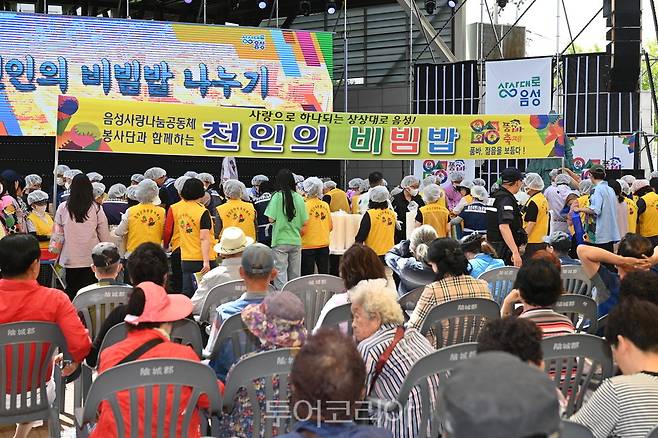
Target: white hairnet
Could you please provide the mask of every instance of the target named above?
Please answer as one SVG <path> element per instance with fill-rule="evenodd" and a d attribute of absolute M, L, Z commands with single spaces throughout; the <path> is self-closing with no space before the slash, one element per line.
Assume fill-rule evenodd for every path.
<path fill-rule="evenodd" d="M 123 198 L 126 194 L 127 189 L 125 185 L 119 183 L 112 185 L 109 189 L 108 194 L 109 198 L 113 198 L 115 199 L 119 198 Z"/>
<path fill-rule="evenodd" d="M 159 190 L 158 186 L 154 181 L 149 179 L 145 179 L 138 184 L 135 188 L 135 199 L 141 203 L 145 204 L 150 203 L 158 204 L 161 202 L 156 202 L 159 198 L 158 196 Z"/>
<path fill-rule="evenodd" d="M 186 176 L 182 176 L 178 178 L 177 178 L 174 183 L 174 188 L 180 193 L 186 181 L 190 179 L 191 178 Z"/>
<path fill-rule="evenodd" d="M 144 175 L 138 173 L 131 175 L 131 182 L 135 182 L 138 183 L 144 180 L 145 179 Z"/>
<path fill-rule="evenodd" d="M 359 191 L 362 193 L 366 192 L 369 190 L 370 186 L 369 184 L 369 180 L 366 179 L 362 181 L 359 187 Z"/>
<path fill-rule="evenodd" d="M 252 186 L 257 186 L 263 183 L 264 182 L 268 182 L 269 180 L 270 179 L 266 176 L 261 174 L 257 175 L 256 175 L 252 178 L 251 183 Z M 297 182 L 296 179 L 295 182 Z"/>
<path fill-rule="evenodd" d="M 296 184 L 298 183 L 302 183 L 304 180 L 305 179 L 304 176 L 296 174 L 293 173 L 294 180 Z"/>
<path fill-rule="evenodd" d="M 443 195 L 443 190 L 436 184 L 431 184 L 423 189 L 423 195 L 427 203 L 433 203 L 438 201 Z"/>
<path fill-rule="evenodd" d="M 386 202 L 389 198 L 389 193 L 385 186 L 376 186 L 370 190 L 369 200 L 376 203 Z"/>
<path fill-rule="evenodd" d="M 630 189 L 632 193 L 635 193 L 642 188 L 646 187 L 650 185 L 648 180 L 644 179 L 638 179 L 631 185 Z"/>
<path fill-rule="evenodd" d="M 306 194 L 310 197 L 322 197 L 323 186 L 324 186 L 322 182 L 319 178 L 315 177 L 308 177 L 303 183 L 303 189 Z"/>
<path fill-rule="evenodd" d="M 348 182 L 348 188 L 354 190 L 359 190 L 363 181 L 363 179 L 357 177 L 352 179 Z"/>
<path fill-rule="evenodd" d="M 106 189 L 105 185 L 99 182 L 93 182 L 92 185 L 93 191 L 93 195 L 94 199 L 101 197 L 105 193 L 105 189 Z"/>
<path fill-rule="evenodd" d="M 629 187 L 630 187 L 636 179 L 633 175 L 623 175 L 620 180 L 624 181 Z"/>
<path fill-rule="evenodd" d="M 437 182 L 437 177 L 434 175 L 428 175 L 430 176 L 425 177 L 422 182 L 421 185 L 421 189 L 426 187 L 431 184 L 436 184 Z"/>
<path fill-rule="evenodd" d="M 650 177 L 653 178 L 657 178 L 658 176 L 658 170 L 656 171 L 651 172 Z"/>
<path fill-rule="evenodd" d="M 69 170 L 64 172 L 64 178 L 71 179 L 72 179 L 76 176 L 83 173 L 81 170 L 77 169 L 71 169 Z"/>
<path fill-rule="evenodd" d="M 617 180 L 620 185 L 621 189 L 621 192 L 625 194 L 626 195 L 630 195 L 630 187 L 627 182 L 622 179 L 618 179 L 620 180 Z"/>
<path fill-rule="evenodd" d="M 549 173 L 549 177 L 553 180 L 554 180 L 556 176 L 560 173 L 560 170 L 558 169 L 552 169 Z"/>
<path fill-rule="evenodd" d="M 136 191 L 136 187 L 138 186 L 129 186 L 131 187 L 127 187 L 126 193 L 126 197 L 131 200 L 136 201 L 137 201 L 136 196 L 135 198 Z"/>
<path fill-rule="evenodd" d="M 147 179 L 156 180 L 163 177 L 167 175 L 167 173 L 163 168 L 157 167 L 153 167 L 151 168 L 150 168 L 144 172 L 144 177 Z"/>
<path fill-rule="evenodd" d="M 463 180 L 462 182 L 458 184 L 458 187 L 463 187 L 469 189 L 471 189 L 473 186 L 474 185 L 472 181 L 468 180 Z"/>
<path fill-rule="evenodd" d="M 325 182 L 324 183 L 323 185 L 325 189 L 331 190 L 337 187 L 337 183 L 331 180 L 329 180 Z"/>
<path fill-rule="evenodd" d="M 555 181 L 556 185 L 562 185 L 562 184 L 566 185 L 570 185 L 572 180 L 570 176 L 566 174 L 562 173 L 563 174 L 560 174 L 555 177 Z"/>
<path fill-rule="evenodd" d="M 241 181 L 233 179 L 229 179 L 223 183 L 223 189 L 224 193 L 228 198 L 235 199 L 240 199 L 243 195 L 243 191 L 246 191 L 246 187 Z"/>
<path fill-rule="evenodd" d="M 198 178 L 198 173 L 194 171 L 186 171 L 184 175 L 185 176 L 187 176 L 191 178 Z"/>
<path fill-rule="evenodd" d="M 540 191 L 544 190 L 544 182 L 542 178 L 539 174 L 535 173 L 527 173 L 523 181 L 525 185 L 528 189 Z"/>
<path fill-rule="evenodd" d="M 495 182 L 491 185 L 489 193 L 492 194 L 497 191 L 500 187 L 498 183 L 496 182 Z"/>
<path fill-rule="evenodd" d="M 66 165 L 62 164 L 61 164 L 56 167 L 56 175 L 61 175 L 63 176 L 65 172 L 70 170 L 70 167 Z"/>
<path fill-rule="evenodd" d="M 103 176 L 100 173 L 96 172 L 90 172 L 86 174 L 89 179 L 92 183 L 95 182 L 99 182 L 103 180 Z"/>
<path fill-rule="evenodd" d="M 404 188 L 408 188 L 414 185 L 419 184 L 420 184 L 420 181 L 416 176 L 412 175 L 406 175 L 402 180 L 400 184 L 400 187 Z"/>
<path fill-rule="evenodd" d="M 476 178 L 473 180 L 473 184 L 476 186 L 486 187 L 486 183 L 484 179 L 480 178 Z"/>
<path fill-rule="evenodd" d="M 464 172 L 458 171 L 454 171 L 456 172 L 451 172 L 449 176 L 450 180 L 450 181 L 455 182 L 462 181 L 465 177 Z"/>
<path fill-rule="evenodd" d="M 41 185 L 42 183 L 42 179 L 39 175 L 35 174 L 30 174 L 25 177 L 25 183 L 26 187 L 32 187 L 36 185 Z"/>
<path fill-rule="evenodd" d="M 471 195 L 472 197 L 484 202 L 488 199 L 488 194 L 486 190 L 483 186 L 475 185 L 471 190 Z"/>
<path fill-rule="evenodd" d="M 590 193 L 592 186 L 592 182 L 588 179 L 583 179 L 579 184 L 579 191 L 580 195 L 585 195 Z"/>
<path fill-rule="evenodd" d="M 36 190 L 34 191 L 29 193 L 27 197 L 28 206 L 29 205 L 31 205 L 37 202 L 46 201 L 49 199 L 49 195 L 45 192 L 41 190 Z"/>
<path fill-rule="evenodd" d="M 197 178 L 203 182 L 211 185 L 215 183 L 215 180 L 213 175 L 209 173 L 205 172 L 204 172 L 197 174 Z"/>

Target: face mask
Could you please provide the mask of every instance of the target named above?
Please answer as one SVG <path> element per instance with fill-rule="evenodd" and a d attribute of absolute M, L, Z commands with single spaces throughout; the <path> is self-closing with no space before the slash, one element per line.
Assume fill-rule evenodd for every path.
<path fill-rule="evenodd" d="M 71 186 L 71 183 L 69 182 L 65 182 L 64 186 L 66 190 L 69 190 Z"/>
<path fill-rule="evenodd" d="M 64 181 L 63 177 L 57 177 L 56 182 L 57 185 L 62 186 L 64 185 Z"/>
<path fill-rule="evenodd" d="M 409 192 L 412 197 L 414 197 L 418 195 L 419 191 L 419 189 L 410 189 Z"/>
<path fill-rule="evenodd" d="M 35 205 L 34 204 L 33 209 L 36 213 L 40 215 L 44 215 L 46 211 L 47 207 L 47 205 Z"/>

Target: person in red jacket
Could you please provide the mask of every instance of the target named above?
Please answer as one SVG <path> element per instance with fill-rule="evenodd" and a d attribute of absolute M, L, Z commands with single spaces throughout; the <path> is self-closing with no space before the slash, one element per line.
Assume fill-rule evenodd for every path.
<path fill-rule="evenodd" d="M 62 375 L 67 376 L 73 373 L 91 349 L 91 340 L 87 331 L 67 295 L 62 291 L 41 286 L 37 281 L 40 268 L 40 257 L 41 253 L 38 240 L 30 234 L 13 234 L 0 239 L 0 271 L 2 275 L 0 282 L 0 324 L 14 323 L 24 321 L 39 321 L 56 323 L 64 336 L 73 361 L 63 369 Z M 26 423 L 17 426 L 15 437 L 27 437 L 34 423 Z M 48 384 L 48 399 L 54 400 L 55 383 L 51 380 Z M 11 369 L 11 354 L 5 354 L 5 362 L 0 365 Z M 19 385 L 22 375 L 23 365 L 18 363 Z M 8 380 L 5 384 L 9 387 L 11 373 L 7 373 Z M 28 368 L 30 374 L 34 364 L 33 359 Z M 5 394 L 0 394 L 4 401 Z"/>
<path fill-rule="evenodd" d="M 128 315 L 124 319 L 128 326 L 128 334 L 126 339 L 102 351 L 100 355 L 98 370 L 100 374 L 113 367 L 128 361 L 135 351 L 148 344 L 149 348 L 134 360 L 161 358 L 184 359 L 199 362 L 199 358 L 191 347 L 170 341 L 170 335 L 174 322 L 191 314 L 193 305 L 189 298 L 181 294 L 168 294 L 163 287 L 152 282 L 142 282 L 134 288 L 127 306 Z M 100 406 L 100 416 L 91 436 L 101 438 L 118 436 L 113 412 L 107 401 L 103 401 Z M 177 418 L 176 437 L 200 437 L 199 415 L 194 414 L 186 431 L 182 430 L 182 415 Z M 117 396 L 122 415 L 126 419 L 130 418 L 130 395 L 128 391 L 121 391 Z M 140 422 L 137 436 L 145 436 L 145 427 L 152 428 L 151 435 L 155 437 L 157 424 L 155 420 L 150 426 Z M 181 394 L 179 406 L 185 406 L 192 394 L 192 388 L 184 388 Z M 139 390 L 138 404 L 139 418 L 143 419 L 144 409 L 144 397 L 143 390 Z M 209 402 L 206 395 L 199 397 L 198 408 L 209 408 Z M 124 426 L 125 436 L 133 436 L 127 421 Z M 173 392 L 167 392 L 167 403 L 173 404 Z M 153 400 L 159 400 L 158 390 L 154 390 Z M 169 421 L 165 418 L 164 430 L 169 430 Z M 221 392 L 223 386 L 218 383 Z"/>

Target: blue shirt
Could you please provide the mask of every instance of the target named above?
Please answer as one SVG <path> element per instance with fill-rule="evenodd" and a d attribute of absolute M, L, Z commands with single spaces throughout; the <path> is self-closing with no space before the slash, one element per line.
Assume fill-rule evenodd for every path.
<path fill-rule="evenodd" d="M 590 208 L 596 216 L 595 221 L 596 226 L 595 233 L 595 244 L 600 244 L 620 241 L 620 235 L 616 217 L 617 199 L 614 190 L 608 186 L 607 181 L 601 181 L 594 187 L 594 191 L 590 198 Z"/>
<path fill-rule="evenodd" d="M 260 304 L 265 297 L 266 293 L 254 292 L 246 292 L 237 300 L 223 304 L 217 307 L 218 318 L 222 321 L 226 321 L 229 317 L 242 312 L 249 304 Z M 230 343 L 226 343 L 219 351 L 217 358 L 212 359 L 209 364 L 214 370 L 218 379 L 224 382 L 227 374 L 230 368 L 236 361 Z"/>
<path fill-rule="evenodd" d="M 505 265 L 503 260 L 494 258 L 490 255 L 485 253 L 478 253 L 473 259 L 469 260 L 469 265 L 471 266 L 471 270 L 470 275 L 474 278 L 478 278 L 483 273 L 496 268 L 504 267 Z"/>

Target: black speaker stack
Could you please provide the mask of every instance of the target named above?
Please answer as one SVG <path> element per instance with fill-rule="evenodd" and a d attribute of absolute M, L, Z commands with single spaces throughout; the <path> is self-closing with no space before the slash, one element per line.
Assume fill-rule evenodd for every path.
<path fill-rule="evenodd" d="M 608 44 L 606 51 L 611 57 L 610 85 L 609 92 L 633 92 L 638 91 L 640 70 L 641 30 L 641 0 L 604 0 L 603 13 L 607 21 L 608 30 L 607 35 Z"/>

